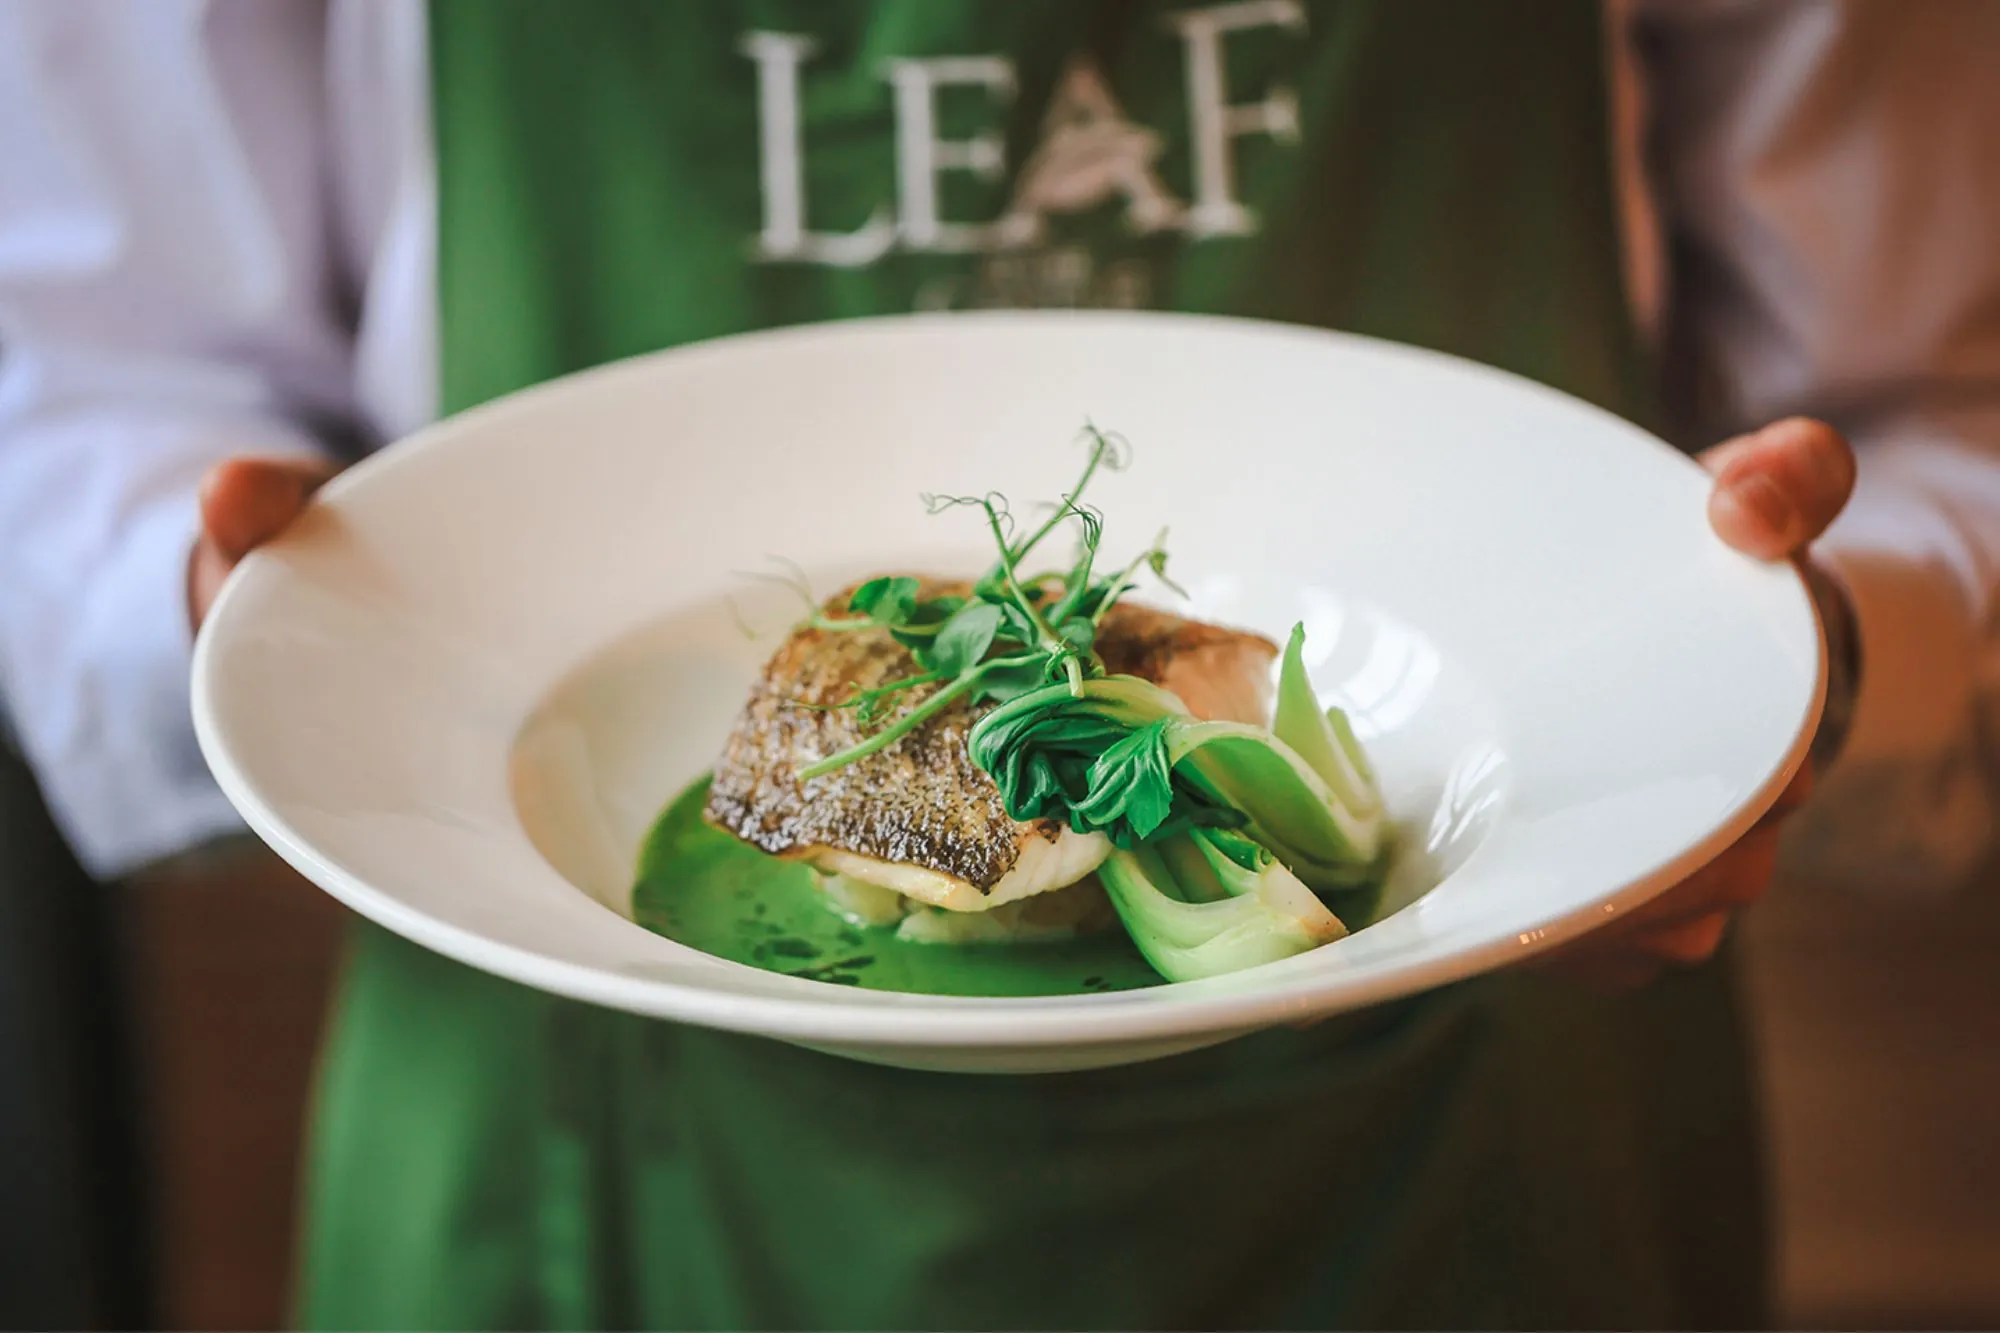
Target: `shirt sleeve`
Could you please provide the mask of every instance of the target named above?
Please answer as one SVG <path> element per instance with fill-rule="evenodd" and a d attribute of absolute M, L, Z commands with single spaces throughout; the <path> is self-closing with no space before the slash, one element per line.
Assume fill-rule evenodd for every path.
<path fill-rule="evenodd" d="M 0 695 L 13 738 L 36 769 L 54 816 L 87 867 L 114 876 L 236 823 L 196 750 L 188 710 L 187 560 L 196 528 L 196 486 L 210 463 L 234 454 L 298 455 L 319 452 L 349 413 L 351 349 L 327 239 L 321 18 L 317 6 L 249 0 L 162 4 L 90 0 L 19 0 L 0 6 L 0 330 Z"/>
<path fill-rule="evenodd" d="M 1670 398 L 1693 439 L 1710 440 L 1795 413 L 1821 417 L 1845 431 L 1860 452 L 1860 480 L 1851 506 L 1815 551 L 1849 593 L 1859 626 L 1862 679 L 1846 747 L 1788 836 L 1789 871 L 1870 891 L 1933 892 L 1957 887 L 1994 855 L 2000 730 L 2000 235 L 2000 82 L 1991 69 L 2000 45 L 2000 6 L 1943 0 L 1755 5 L 1726 0 L 1652 0 L 1639 6 L 1636 32 L 1648 89 L 1651 158 L 1669 274 L 1662 339 Z"/>

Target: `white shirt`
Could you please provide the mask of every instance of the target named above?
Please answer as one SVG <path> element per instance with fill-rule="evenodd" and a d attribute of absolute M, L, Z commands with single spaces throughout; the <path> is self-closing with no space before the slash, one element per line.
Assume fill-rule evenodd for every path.
<path fill-rule="evenodd" d="M 407 0 L 0 0 L 0 701 L 63 829 L 92 871 L 113 876 L 238 825 L 201 764 L 188 721 L 185 579 L 200 475 L 231 454 L 322 452 L 341 425 L 374 444 L 427 421 L 435 404 L 434 204 L 422 3 Z M 1718 434 L 1797 412 L 1830 418 L 1863 451 L 1856 502 L 1819 549 L 1854 593 L 1866 656 L 1863 690 L 1846 753 L 1794 831 L 1794 865 L 1827 878 L 1905 890 L 1952 886 L 1994 850 L 2000 688 L 2000 224 L 2000 5 L 1964 0 L 1628 0 L 1610 7 L 1632 299 L 1674 341 L 1715 353 Z"/>

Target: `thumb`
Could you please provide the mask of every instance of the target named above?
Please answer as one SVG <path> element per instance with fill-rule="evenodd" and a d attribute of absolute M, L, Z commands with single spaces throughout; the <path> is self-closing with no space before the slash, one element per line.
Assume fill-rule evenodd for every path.
<path fill-rule="evenodd" d="M 245 458 L 230 459 L 212 468 L 201 483 L 200 508 L 204 540 L 230 565 L 277 535 L 303 510 L 315 490 L 334 473 L 333 465 L 320 460 Z"/>
<path fill-rule="evenodd" d="M 1850 445 L 1840 433 L 1821 421 L 1792 417 L 1711 448 L 1701 455 L 1701 461 L 1716 477 L 1707 512 L 1717 534 L 1738 550 L 1767 560 L 1793 556 L 1824 532 L 1844 507 L 1856 482 L 1856 465 Z"/>
<path fill-rule="evenodd" d="M 189 561 L 187 586 L 190 621 L 198 629 L 229 573 L 246 554 L 280 534 L 305 507 L 314 493 L 337 469 L 323 460 L 238 458 L 217 465 L 204 478 L 198 498 L 202 530 Z"/>

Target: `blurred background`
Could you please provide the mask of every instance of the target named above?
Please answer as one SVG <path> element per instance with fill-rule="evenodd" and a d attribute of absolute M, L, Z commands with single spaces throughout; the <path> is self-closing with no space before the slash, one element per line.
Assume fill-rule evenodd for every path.
<path fill-rule="evenodd" d="M 8 760 L 0 785 L 0 1101 L 0 1326 L 266 1329 L 286 1322 L 301 1122 L 345 908 L 241 846 L 216 846 L 121 886 L 94 886 L 67 859 L 23 771 Z M 1933 902 L 1887 904 L 1784 884 L 1748 915 L 1741 941 L 1763 1060 L 1782 1321 L 1793 1328 L 2000 1328 L 2000 934 L 2000 871 L 1975 891 Z"/>

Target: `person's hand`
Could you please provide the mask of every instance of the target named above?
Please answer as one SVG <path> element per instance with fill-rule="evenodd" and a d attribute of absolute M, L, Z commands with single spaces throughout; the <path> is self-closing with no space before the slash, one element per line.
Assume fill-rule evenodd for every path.
<path fill-rule="evenodd" d="M 200 496 L 201 531 L 190 557 L 187 579 L 188 607 L 192 624 L 198 629 L 226 577 L 244 555 L 279 535 L 306 506 L 315 490 L 336 471 L 332 464 L 315 460 L 243 457 L 229 460 L 212 468 L 203 480 Z"/>
<path fill-rule="evenodd" d="M 1721 943 L 1734 911 L 1760 897 L 1774 875 L 1781 822 L 1806 799 L 1811 775 L 1803 770 L 1777 803 L 1747 835 L 1707 865 L 1618 922 L 1591 933 L 1551 955 L 1543 965 L 1554 972 L 1600 988 L 1622 988 L 1646 983 L 1670 968 L 1696 965 L 1711 956 Z M 1706 450 L 1700 459 L 1716 478 L 1707 513 L 1717 534 L 1736 549 L 1767 560 L 1804 559 L 1806 546 L 1824 531 L 1847 503 L 1856 479 L 1855 459 L 1845 438 L 1825 423 L 1804 419 L 1788 419 Z"/>

